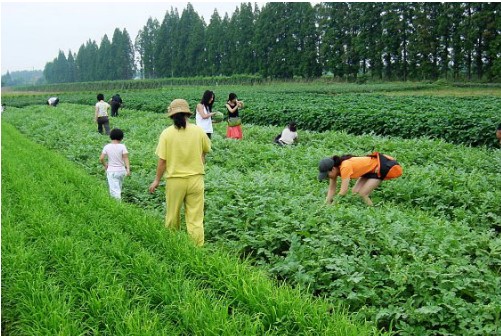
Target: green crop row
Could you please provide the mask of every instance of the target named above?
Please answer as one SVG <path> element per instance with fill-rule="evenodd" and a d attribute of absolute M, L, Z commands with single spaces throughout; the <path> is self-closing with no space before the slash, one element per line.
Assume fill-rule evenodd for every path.
<path fill-rule="evenodd" d="M 298 290 L 283 286 L 278 286 L 263 273 L 215 248 L 198 249 L 192 246 L 185 234 L 174 234 L 165 230 L 162 217 L 130 205 L 113 201 L 96 178 L 89 176 L 62 157 L 30 141 L 6 123 L 2 123 L 2 335 L 82 335 L 86 334 L 119 335 L 373 335 L 380 334 L 367 323 L 350 317 L 338 306 L 307 297 Z"/>
<path fill-rule="evenodd" d="M 289 84 L 269 86 L 217 86 L 215 90 L 216 96 L 215 110 L 225 111 L 224 104 L 229 93 L 235 92 L 245 101 L 246 107 L 242 113 L 245 122 L 263 125 L 284 125 L 294 119 L 300 128 L 316 131 L 337 130 L 359 135 L 370 134 L 415 138 L 424 137 L 445 140 L 452 143 L 476 146 L 499 147 L 495 135 L 495 131 L 500 122 L 498 112 L 501 108 L 501 100 L 496 96 L 444 97 L 422 96 L 389 96 L 370 92 L 381 92 L 391 89 L 396 91 L 396 86 L 343 86 L 314 84 L 310 86 Z M 181 97 L 186 98 L 194 110 L 206 87 L 178 86 L 166 86 L 160 89 L 121 92 L 125 108 L 163 113 L 171 100 Z M 22 107 L 30 105 L 44 104 L 48 97 L 37 94 L 5 95 L 2 100 L 9 106 Z M 66 102 L 93 106 L 96 101 L 96 92 L 60 93 L 61 102 Z M 417 86 L 402 85 L 401 90 L 416 89 L 430 89 L 430 86 Z M 108 99 L 115 91 L 105 91 Z"/>
<path fill-rule="evenodd" d="M 499 332 L 501 292 L 501 210 L 498 203 L 501 198 L 499 167 L 501 162 L 500 150 L 457 146 L 444 142 L 423 139 L 407 140 L 366 135 L 357 137 L 335 132 L 314 133 L 300 130 L 300 144 L 290 148 L 279 148 L 272 144 L 272 139 L 282 128 L 244 125 L 244 141 L 232 141 L 223 137 L 225 124 L 218 124 L 213 139 L 213 151 L 207 158 L 206 193 L 206 228 L 208 244 L 223 244 L 233 251 L 268 269 L 271 274 L 292 284 L 308 287 L 313 294 L 327 297 L 336 302 L 340 299 L 364 317 L 374 321 L 383 329 L 393 325 L 403 335 L 495 334 Z M 92 108 L 63 103 L 59 108 L 37 107 L 8 111 L 1 117 L 37 142 L 57 151 L 86 169 L 89 174 L 102 177 L 102 188 L 106 188 L 105 178 L 97 159 L 102 146 L 110 140 L 98 134 L 92 121 Z M 319 158 L 337 153 L 365 154 L 377 149 L 396 157 L 404 168 L 404 177 L 386 182 L 374 194 L 375 208 L 366 208 L 359 200 L 349 198 L 336 206 L 323 206 L 327 184 L 316 183 L 317 165 Z M 112 127 L 122 127 L 131 158 L 132 176 L 125 181 L 124 199 L 161 215 L 164 210 L 164 193 L 149 194 L 146 189 L 154 176 L 156 161 L 154 151 L 158 135 L 168 123 L 165 115 L 125 109 L 120 117 L 111 119 Z"/>
<path fill-rule="evenodd" d="M 159 89 L 171 86 L 194 86 L 217 87 L 221 85 L 232 85 L 236 86 L 251 85 L 281 87 L 291 87 L 300 88 L 299 92 L 311 91 L 311 90 L 323 92 L 334 90 L 338 92 L 360 92 L 416 90 L 427 89 L 437 87 L 437 85 L 429 82 L 396 82 L 369 84 L 359 85 L 360 84 L 340 83 L 327 78 L 314 80 L 297 78 L 297 80 L 289 79 L 269 79 L 254 75 L 235 75 L 230 77 L 226 76 L 182 78 L 169 78 L 138 80 L 110 81 L 52 84 L 20 87 L 13 88 L 17 91 L 24 92 L 70 92 L 116 90 L 122 91 L 131 90 Z"/>
<path fill-rule="evenodd" d="M 484 146 L 493 147 L 498 145 L 495 135 L 496 128 L 501 121 L 497 112 L 501 109 L 501 99 L 493 97 L 472 97 L 468 98 L 428 97 L 411 96 L 407 97 L 393 97 L 380 95 L 354 94 L 347 94 L 330 97 L 322 96 L 274 98 L 272 103 L 265 101 L 254 101 L 245 112 L 245 120 L 251 123 L 263 125 L 285 125 L 291 120 L 295 120 L 300 128 L 317 131 L 342 130 L 352 134 L 371 134 L 409 138 L 425 137 L 445 140 L 452 143 L 476 146 Z M 301 100 L 306 98 L 307 102 Z"/>

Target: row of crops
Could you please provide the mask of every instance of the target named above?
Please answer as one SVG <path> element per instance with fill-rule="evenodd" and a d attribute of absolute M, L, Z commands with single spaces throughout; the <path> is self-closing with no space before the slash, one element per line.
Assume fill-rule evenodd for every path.
<path fill-rule="evenodd" d="M 372 325 L 348 316 L 345 311 L 323 300 L 316 300 L 286 286 L 277 286 L 263 273 L 217 249 L 195 249 L 184 235 L 166 232 L 158 214 L 111 200 L 100 180 L 72 164 L 60 155 L 34 143 L 4 122 L 2 129 L 2 334 L 7 335 L 285 335 L 379 335 Z"/>
<path fill-rule="evenodd" d="M 290 148 L 278 148 L 271 141 L 281 127 L 244 125 L 244 141 L 234 141 L 223 138 L 225 124 L 218 124 L 213 139 L 213 151 L 207 158 L 206 193 L 206 237 L 209 245 L 221 246 L 265 269 L 276 278 L 309 290 L 312 294 L 348 305 L 350 310 L 375 323 L 378 328 L 395 328 L 403 335 L 493 335 L 500 332 L 501 298 L 501 206 L 500 150 L 459 146 L 441 140 L 388 138 L 370 135 L 358 136 L 332 131 L 321 133 L 300 130 L 300 144 Z M 98 134 L 92 121 L 93 107 L 63 103 L 55 109 L 44 106 L 8 109 L 1 118 L 35 141 L 64 155 L 101 181 L 100 190 L 106 190 L 105 178 L 97 158 L 102 147 L 109 139 Z M 323 202 L 327 185 L 316 181 L 318 159 L 328 155 L 346 153 L 361 155 L 377 150 L 396 157 L 404 168 L 404 177 L 386 182 L 374 194 L 375 207 L 367 208 L 357 199 L 348 199 L 335 206 L 325 206 Z M 147 189 L 154 176 L 156 161 L 154 151 L 158 136 L 168 122 L 164 114 L 125 109 L 118 118 L 111 119 L 111 127 L 120 127 L 125 133 L 124 141 L 130 152 L 132 175 L 125 183 L 124 200 L 161 216 L 164 212 L 164 193 L 148 194 Z M 183 88 L 176 95 L 188 94 Z"/>
<path fill-rule="evenodd" d="M 385 92 L 397 89 L 396 85 L 367 86 L 301 85 L 247 86 L 220 86 L 215 88 L 216 98 L 215 109 L 225 111 L 224 105 L 229 92 L 234 92 L 247 103 L 243 114 L 244 122 L 260 125 L 284 125 L 294 119 L 300 128 L 305 130 L 320 131 L 338 130 L 358 135 L 370 134 L 408 138 L 424 137 L 445 140 L 452 143 L 476 146 L 498 147 L 498 142 L 494 136 L 496 128 L 501 122 L 499 111 L 501 107 L 501 99 L 497 96 L 484 95 L 465 97 L 435 97 L 428 95 L 390 96 Z M 179 96 L 185 97 L 194 109 L 206 87 L 185 87 L 166 87 L 154 90 L 124 91 L 122 95 L 126 108 L 163 113 L 168 103 Z M 20 107 L 45 103 L 46 97 L 39 94 L 4 96 L 3 101 L 9 106 Z M 60 93 L 61 102 L 91 105 L 95 104 L 96 92 Z M 441 90 L 436 85 L 414 84 L 400 86 L 400 93 L 412 90 Z M 106 97 L 110 97 L 114 92 L 106 92 Z"/>

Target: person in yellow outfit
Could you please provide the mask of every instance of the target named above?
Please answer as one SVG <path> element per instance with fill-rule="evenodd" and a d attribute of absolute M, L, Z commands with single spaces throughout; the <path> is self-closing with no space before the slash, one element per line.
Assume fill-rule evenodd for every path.
<path fill-rule="evenodd" d="M 176 230 L 180 228 L 180 208 L 184 204 L 186 225 L 189 236 L 194 242 L 196 246 L 202 246 L 204 242 L 204 174 L 205 154 L 211 151 L 211 142 L 202 128 L 189 122 L 188 118 L 191 114 L 187 101 L 183 99 L 174 99 L 167 109 L 167 116 L 173 120 L 173 125 L 169 126 L 161 133 L 156 150 L 156 154 L 159 158 L 156 171 L 156 176 L 149 188 L 150 193 L 154 193 L 165 173 L 166 183 L 166 215 L 165 224 L 167 228 Z"/>

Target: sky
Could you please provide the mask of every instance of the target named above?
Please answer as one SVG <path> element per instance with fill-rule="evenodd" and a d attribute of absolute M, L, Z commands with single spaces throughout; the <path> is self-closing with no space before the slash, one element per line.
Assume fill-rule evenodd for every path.
<path fill-rule="evenodd" d="M 149 17 L 155 18 L 161 23 L 166 13 L 171 7 L 177 8 L 180 15 L 185 8 L 188 2 L 192 4 L 195 10 L 208 24 L 215 8 L 223 18 L 226 12 L 230 17 L 238 6 L 243 2 L 257 3 L 261 6 L 266 2 L 260 1 L 221 1 L 213 2 L 196 0 L 183 2 L 179 1 L 169 2 L 129 2 L 125 1 L 107 2 L 101 2 L 89 1 L 85 2 L 55 1 L 46 2 L 42 1 L 10 1 L 0 0 L 1 22 L 1 74 L 17 71 L 28 70 L 43 70 L 47 62 L 52 62 L 61 49 L 67 57 L 69 49 L 73 53 L 77 53 L 80 46 L 90 39 L 95 41 L 99 45 L 105 33 L 111 41 L 115 28 L 127 30 L 133 43 L 139 30 L 145 26 Z"/>

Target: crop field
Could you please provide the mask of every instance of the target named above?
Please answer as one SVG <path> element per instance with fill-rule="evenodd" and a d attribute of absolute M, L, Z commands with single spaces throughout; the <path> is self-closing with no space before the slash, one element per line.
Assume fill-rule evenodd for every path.
<path fill-rule="evenodd" d="M 244 139 L 240 141 L 225 139 L 225 123 L 216 124 L 212 151 L 206 159 L 206 249 L 174 256 L 167 250 L 184 235 L 164 239 L 161 228 L 165 211 L 165 193 L 149 194 L 147 189 L 154 177 L 157 159 L 154 153 L 159 134 L 169 123 L 164 112 L 170 99 L 186 98 L 193 108 L 205 88 L 176 86 L 120 93 L 127 107 L 109 123 L 125 132 L 124 144 L 129 148 L 132 175 L 124 181 L 124 203 L 117 205 L 108 200 L 106 178 L 98 159 L 101 149 L 110 139 L 97 133 L 92 113 L 96 92 L 67 92 L 59 94 L 62 102 L 56 109 L 43 105 L 43 94 L 7 95 L 1 99 L 9 106 L 2 116 L 2 211 L 4 223 L 2 230 L 2 268 L 44 290 L 46 300 L 59 296 L 59 312 L 68 312 L 80 303 L 86 308 L 77 321 L 84 321 L 106 335 L 119 329 L 98 325 L 90 309 L 103 312 L 106 323 L 118 323 L 109 313 L 127 315 L 131 324 L 151 321 L 151 333 L 168 331 L 156 329 L 165 318 L 172 334 L 228 334 L 240 329 L 252 334 L 328 334 L 317 330 L 332 330 L 311 311 L 312 323 L 282 317 L 282 323 L 265 321 L 268 314 L 246 303 L 250 298 L 234 298 L 248 289 L 237 288 L 235 296 L 217 296 L 218 291 L 228 293 L 231 286 L 204 269 L 200 254 L 227 253 L 253 264 L 255 271 L 296 288 L 303 296 L 322 300 L 311 308 L 341 305 L 380 330 L 392 330 L 402 335 L 501 335 L 501 154 L 493 133 L 500 122 L 501 98 L 497 88 L 486 94 L 453 88 L 441 89 L 427 86 L 362 90 L 357 88 L 281 84 L 276 86 L 217 86 L 215 109 L 222 111 L 228 92 L 234 92 L 247 103 L 242 111 Z M 323 205 L 327 184 L 316 181 L 318 161 L 325 156 L 347 153 L 365 155 L 375 150 L 392 155 L 404 166 L 404 176 L 384 183 L 373 193 L 374 208 L 350 196 L 334 206 Z M 197 319 L 177 299 L 183 322 L 176 323 L 163 312 L 163 290 L 159 275 L 168 271 L 178 276 L 186 271 L 192 281 L 183 288 L 186 300 L 195 306 L 202 293 L 187 294 L 207 282 L 219 314 L 211 313 L 209 322 L 198 321 L 193 330 L 182 329 Z M 14 275 L 2 282 L 2 317 L 14 322 L 20 316 L 29 316 L 28 307 L 14 304 L 25 288 L 16 287 Z M 127 276 L 134 278 L 135 305 L 113 296 L 106 302 L 91 301 L 107 291 L 87 284 L 103 277 L 120 294 Z M 291 118 L 299 122 L 299 144 L 289 148 L 276 147 L 271 141 Z M 43 147 L 26 151 L 33 162 L 46 161 L 43 172 L 31 172 L 28 161 L 11 166 L 19 154 L 8 149 L 29 140 Z M 79 278 L 73 280 L 54 271 L 54 262 L 78 254 L 79 264 L 64 265 L 65 272 L 79 266 Z M 84 173 L 83 190 L 57 189 L 75 180 L 59 168 L 68 165 Z M 212 329 L 223 317 L 223 308 L 234 299 L 236 312 L 225 332 Z M 32 193 L 17 191 L 14 168 L 24 167 L 20 174 L 36 182 Z M 98 261 L 108 266 L 126 261 L 135 266 L 114 276 L 98 269 Z M 44 198 L 67 205 L 76 202 L 82 214 L 59 213 Z M 94 217 L 88 210 L 102 207 L 119 215 L 119 223 L 113 223 L 112 216 Z M 375 333 L 368 325 L 357 328 L 347 322 L 352 334 Z M 102 247 L 105 259 L 86 258 L 88 251 Z M 61 157 L 58 166 L 45 159 L 45 149 Z M 62 219 L 74 217 L 77 227 L 62 227 Z M 167 261 L 171 258 L 189 266 L 177 269 Z M 122 304 L 122 312 L 98 305 Z M 214 273 L 225 272 L 214 263 L 208 266 Z M 284 301 L 270 299 L 262 305 L 276 305 Z M 108 247 L 99 239 L 118 240 Z M 208 313 L 210 302 L 203 302 L 201 310 Z M 30 269 L 29 258 L 37 259 L 37 266 Z M 67 330 L 81 330 L 77 322 Z M 251 323 L 261 313 L 258 325 Z M 71 285 L 78 280 L 86 286 Z M 57 241 L 50 240 L 57 230 Z M 151 292 L 140 286 L 151 285 Z M 141 229 L 141 217 L 147 223 Z M 92 229 L 84 230 L 87 221 Z M 34 233 L 40 237 L 32 243 Z M 69 197 L 75 192 L 80 198 Z M 42 281 L 49 274 L 49 282 Z"/>

